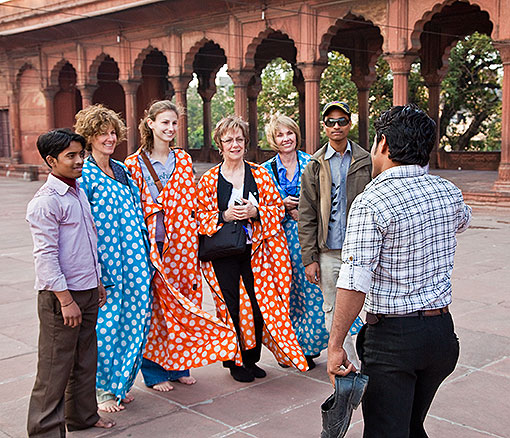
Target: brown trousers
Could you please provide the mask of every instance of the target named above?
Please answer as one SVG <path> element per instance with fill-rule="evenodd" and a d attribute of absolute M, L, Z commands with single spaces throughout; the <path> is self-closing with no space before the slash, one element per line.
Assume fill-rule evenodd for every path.
<path fill-rule="evenodd" d="M 29 437 L 48 438 L 61 438 L 66 436 L 66 423 L 69 430 L 83 429 L 92 426 L 99 420 L 95 390 L 97 361 L 97 342 L 95 329 L 98 311 L 98 289 L 70 292 L 82 311 L 82 324 L 74 329 L 64 325 L 59 301 L 51 291 L 39 291 L 38 300 L 38 313 L 40 324 L 37 374 L 29 405 L 27 429 Z"/>

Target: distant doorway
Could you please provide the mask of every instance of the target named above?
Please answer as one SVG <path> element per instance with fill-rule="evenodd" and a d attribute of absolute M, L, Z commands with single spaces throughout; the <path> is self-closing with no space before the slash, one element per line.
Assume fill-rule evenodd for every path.
<path fill-rule="evenodd" d="M 9 110 L 0 110 L 0 157 L 10 157 L 10 133 L 9 114 Z"/>

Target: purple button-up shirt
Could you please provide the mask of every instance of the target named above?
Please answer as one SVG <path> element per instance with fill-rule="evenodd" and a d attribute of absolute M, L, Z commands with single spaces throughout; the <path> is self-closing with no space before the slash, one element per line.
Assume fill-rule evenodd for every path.
<path fill-rule="evenodd" d="M 36 274 L 35 289 L 40 290 L 62 291 L 67 289 L 74 290 L 85 290 L 97 287 L 100 276 L 100 269 L 97 253 L 97 237 L 88 199 L 76 182 L 76 190 L 50 174 L 46 182 L 38 191 L 28 205 L 26 219 L 30 225 L 34 246 L 35 270 Z"/>

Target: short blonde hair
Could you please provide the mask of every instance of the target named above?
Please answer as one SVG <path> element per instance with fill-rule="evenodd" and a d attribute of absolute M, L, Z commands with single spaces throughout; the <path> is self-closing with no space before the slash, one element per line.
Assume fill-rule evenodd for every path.
<path fill-rule="evenodd" d="M 216 125 L 213 134 L 213 138 L 220 151 L 224 150 L 221 142 L 221 138 L 228 132 L 236 129 L 240 129 L 245 139 L 245 148 L 249 143 L 249 124 L 240 117 L 235 115 L 230 115 L 221 119 Z"/>
<path fill-rule="evenodd" d="M 270 146 L 274 151 L 278 152 L 279 148 L 276 143 L 276 136 L 279 130 L 279 127 L 282 126 L 287 128 L 291 130 L 296 136 L 296 150 L 300 148 L 301 144 L 301 135 L 299 127 L 295 121 L 289 117 L 284 115 L 280 115 L 278 116 L 273 116 L 269 123 L 265 128 L 266 138 Z"/>
<path fill-rule="evenodd" d="M 91 141 L 93 137 L 105 133 L 107 129 L 111 126 L 115 129 L 117 140 L 117 144 L 125 140 L 127 129 L 125 124 L 120 115 L 112 110 L 100 104 L 95 104 L 79 111 L 75 116 L 76 121 L 74 127 L 75 131 L 86 139 L 86 150 L 90 152 L 91 150 Z"/>
<path fill-rule="evenodd" d="M 154 146 L 154 137 L 152 129 L 147 124 L 148 119 L 155 121 L 158 114 L 167 111 L 173 111 L 179 119 L 180 112 L 177 106 L 169 100 L 154 101 L 149 108 L 145 112 L 144 117 L 139 124 L 139 130 L 141 138 L 141 146 L 144 151 L 151 153 Z M 175 139 L 171 141 L 170 146 L 173 147 L 175 143 Z"/>

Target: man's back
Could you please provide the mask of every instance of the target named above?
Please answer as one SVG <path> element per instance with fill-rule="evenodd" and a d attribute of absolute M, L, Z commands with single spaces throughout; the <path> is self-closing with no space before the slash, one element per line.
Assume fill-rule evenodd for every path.
<path fill-rule="evenodd" d="M 429 175 L 418 165 L 393 167 L 378 176 L 355 201 L 356 206 L 349 219 L 350 229 L 357 230 L 356 234 L 349 233 L 344 245 L 344 256 L 353 255 L 364 266 L 369 259 L 373 274 L 371 287 L 365 303 L 365 310 L 378 313 L 408 313 L 419 310 L 443 307 L 451 303 L 451 284 L 450 279 L 456 245 L 456 233 L 462 231 L 467 227 L 470 214 L 469 208 L 464 204 L 461 191 L 450 182 L 437 176 Z M 366 214 L 372 216 L 373 220 L 367 229 Z M 367 240 L 371 241 L 374 245 L 367 245 Z M 367 248 L 374 249 L 367 252 Z"/>

